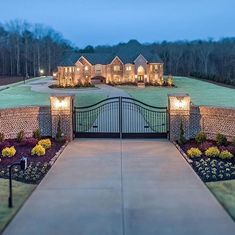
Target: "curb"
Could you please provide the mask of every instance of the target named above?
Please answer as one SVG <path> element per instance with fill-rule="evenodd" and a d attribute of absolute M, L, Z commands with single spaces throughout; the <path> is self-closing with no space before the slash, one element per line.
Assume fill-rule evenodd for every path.
<path fill-rule="evenodd" d="M 188 157 L 178 144 L 174 141 L 172 142 L 181 154 L 189 164 L 192 164 L 194 162 L 192 160 L 188 158 Z"/>
<path fill-rule="evenodd" d="M 51 160 L 50 159 L 49 165 L 52 166 L 53 166 L 53 165 L 58 158 L 62 153 L 68 144 L 70 142 L 66 141 L 65 143 L 59 150 Z"/>

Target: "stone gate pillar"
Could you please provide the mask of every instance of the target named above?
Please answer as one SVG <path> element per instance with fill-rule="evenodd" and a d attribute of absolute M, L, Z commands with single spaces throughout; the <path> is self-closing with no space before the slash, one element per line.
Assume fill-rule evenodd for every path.
<path fill-rule="evenodd" d="M 52 129 L 52 137 L 54 138 L 56 135 L 59 123 L 60 120 L 60 123 L 61 129 L 65 139 L 69 141 L 73 140 L 73 110 L 74 96 L 68 95 L 63 95 L 52 95 L 50 98 L 51 109 Z"/>
<path fill-rule="evenodd" d="M 185 132 L 185 137 L 186 139 L 190 138 L 190 114 L 191 100 L 189 95 L 187 94 L 168 94 L 168 99 L 169 119 L 169 139 L 173 141 L 178 140 L 180 133 L 180 126 L 181 122 L 183 123 L 183 127 Z"/>

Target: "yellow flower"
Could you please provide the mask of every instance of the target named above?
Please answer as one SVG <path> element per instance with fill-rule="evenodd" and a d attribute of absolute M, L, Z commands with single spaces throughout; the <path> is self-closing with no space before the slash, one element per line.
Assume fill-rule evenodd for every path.
<path fill-rule="evenodd" d="M 225 150 L 221 152 L 219 156 L 219 158 L 224 159 L 229 159 L 233 158 L 233 154 L 228 151 L 229 150 Z"/>
<path fill-rule="evenodd" d="M 205 155 L 208 157 L 219 157 L 220 153 L 220 150 L 216 147 L 210 147 L 205 151 Z"/>
<path fill-rule="evenodd" d="M 10 147 L 11 148 L 7 147 L 2 150 L 2 156 L 5 157 L 12 157 L 16 154 L 16 150 L 14 146 Z"/>
<path fill-rule="evenodd" d="M 203 154 L 202 153 L 198 148 L 191 148 L 187 151 L 187 155 L 190 157 L 199 157 Z"/>
<path fill-rule="evenodd" d="M 32 149 L 31 154 L 32 155 L 42 156 L 45 155 L 45 151 L 46 152 L 44 147 L 38 144 Z"/>
<path fill-rule="evenodd" d="M 46 149 L 51 148 L 51 140 L 49 139 L 43 139 L 39 141 L 38 144 L 42 146 Z"/>

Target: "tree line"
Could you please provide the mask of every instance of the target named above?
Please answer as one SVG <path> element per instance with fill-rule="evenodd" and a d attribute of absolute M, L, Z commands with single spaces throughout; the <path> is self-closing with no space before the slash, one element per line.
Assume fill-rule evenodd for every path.
<path fill-rule="evenodd" d="M 2 25 L 0 22 L 0 75 L 13 76 L 36 76 L 40 74 L 40 70 L 45 74 L 51 74 L 67 53 L 72 52 L 74 49 L 70 42 L 64 39 L 61 34 L 57 32 L 51 28 L 40 24 L 31 24 L 25 21 L 19 20 L 14 20 Z"/>
<path fill-rule="evenodd" d="M 38 76 L 40 70 L 44 70 L 45 74 L 50 75 L 57 67 L 64 60 L 72 55 L 75 56 L 79 53 L 114 53 L 120 50 L 130 53 L 134 51 L 149 50 L 152 54 L 157 53 L 164 62 L 164 73 L 181 76 L 192 76 L 205 79 L 209 79 L 215 81 L 235 85 L 235 38 L 226 38 L 216 41 L 211 39 L 207 40 L 181 41 L 170 42 L 166 41 L 146 44 L 142 44 L 135 40 L 131 40 L 126 43 L 121 43 L 112 46 L 108 45 L 103 45 L 94 47 L 89 45 L 79 50 L 60 34 L 51 28 L 40 24 L 31 24 L 25 21 L 19 20 L 14 20 L 3 24 L 0 23 L 0 75 L 15 76 Z"/>

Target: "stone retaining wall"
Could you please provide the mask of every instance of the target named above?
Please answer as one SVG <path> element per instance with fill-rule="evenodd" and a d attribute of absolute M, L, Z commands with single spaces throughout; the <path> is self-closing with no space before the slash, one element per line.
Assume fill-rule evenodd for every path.
<path fill-rule="evenodd" d="M 43 136 L 51 136 L 52 132 L 52 127 L 51 114 L 50 107 L 44 106 L 46 107 L 28 107 L 14 108 L 0 109 L 0 132 L 5 134 L 5 138 L 14 138 L 16 137 L 18 132 L 22 130 L 23 130 L 28 137 L 32 136 L 33 131 L 37 129 L 40 129 Z"/>

